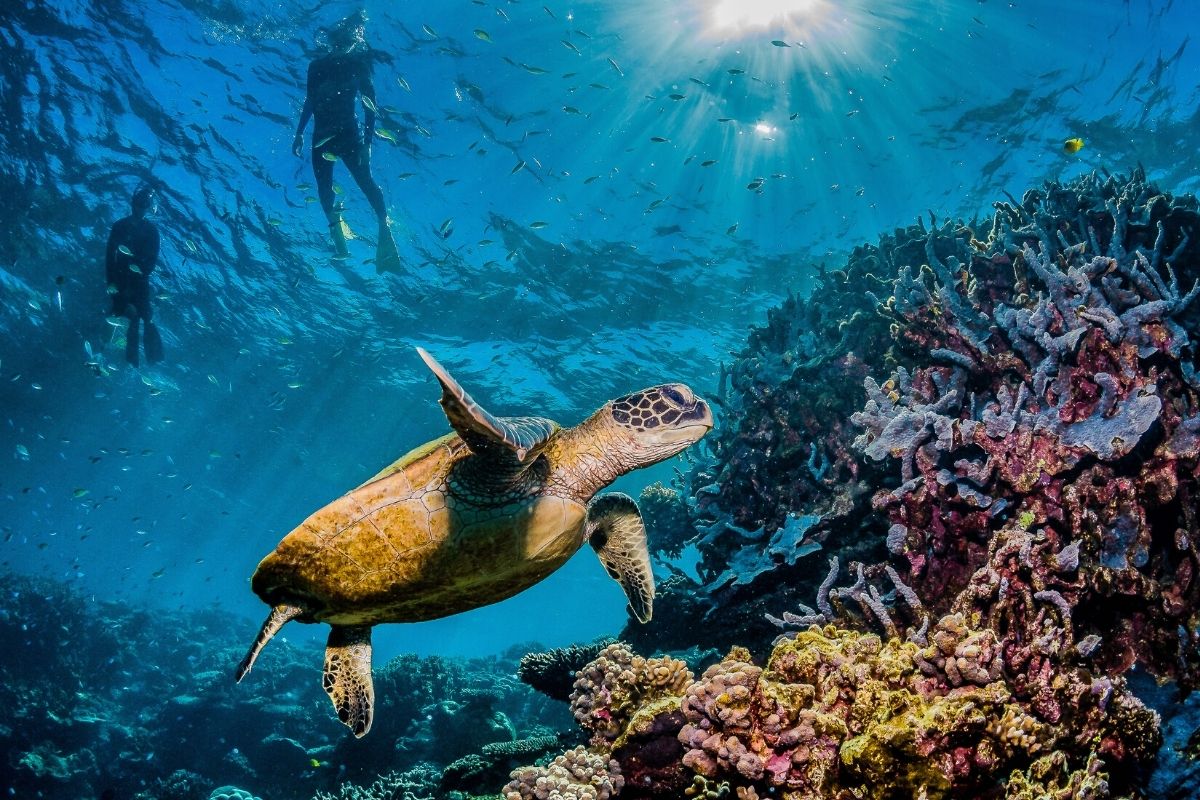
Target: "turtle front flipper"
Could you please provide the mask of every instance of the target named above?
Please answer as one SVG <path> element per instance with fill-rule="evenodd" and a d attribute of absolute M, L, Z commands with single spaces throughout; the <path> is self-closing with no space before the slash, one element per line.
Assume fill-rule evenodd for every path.
<path fill-rule="evenodd" d="M 535 459 L 551 436 L 560 428 L 554 421 L 539 417 L 517 417 L 497 418 L 477 404 L 457 381 L 424 349 L 417 347 L 418 353 L 441 384 L 443 392 L 440 402 L 453 429 L 457 432 L 473 453 L 480 455 L 514 458 L 521 465 L 527 465 Z"/>
<path fill-rule="evenodd" d="M 324 664 L 323 687 L 330 697 L 340 720 L 350 728 L 356 737 L 363 737 L 369 730 L 372 723 L 374 697 L 371 670 L 371 626 L 345 626 L 333 625 L 328 639 Z"/>
<path fill-rule="evenodd" d="M 605 569 L 623 588 L 635 617 L 643 624 L 651 619 L 655 588 L 650 562 L 645 527 L 638 507 L 632 497 L 619 493 L 611 493 L 599 497 L 592 501 L 587 510 L 586 538 L 596 551 Z"/>

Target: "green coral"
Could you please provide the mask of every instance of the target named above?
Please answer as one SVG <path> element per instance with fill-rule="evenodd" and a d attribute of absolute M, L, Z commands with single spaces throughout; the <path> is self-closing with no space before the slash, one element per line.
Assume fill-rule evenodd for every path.
<path fill-rule="evenodd" d="M 1006 800 L 1099 800 L 1110 797 L 1107 773 L 1103 771 L 1105 765 L 1094 752 L 1090 753 L 1085 766 L 1077 770 L 1070 770 L 1068 756 L 1059 750 L 1037 759 L 1025 772 L 1013 770 L 1006 787 Z"/>

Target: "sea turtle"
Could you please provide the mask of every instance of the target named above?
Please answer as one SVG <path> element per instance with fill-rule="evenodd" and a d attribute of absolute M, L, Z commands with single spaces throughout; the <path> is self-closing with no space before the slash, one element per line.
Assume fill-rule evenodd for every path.
<path fill-rule="evenodd" d="M 622 585 L 637 620 L 650 620 L 654 590 L 643 522 L 635 502 L 624 494 L 593 495 L 623 474 L 673 456 L 703 437 L 714 426 L 711 411 L 687 386 L 670 382 L 610 401 L 576 427 L 566 429 L 541 417 L 495 417 L 479 406 L 427 351 L 417 350 L 442 386 L 441 405 L 454 431 L 413 450 L 363 484 L 311 515 L 260 562 L 252 578 L 252 589 L 272 609 L 235 675 L 240 683 L 264 646 L 289 620 L 330 624 L 322 682 L 341 720 L 360 738 L 372 723 L 371 630 L 375 624 L 431 620 L 497 602 L 527 589 L 563 565 L 587 541 L 593 546 L 607 572 Z"/>

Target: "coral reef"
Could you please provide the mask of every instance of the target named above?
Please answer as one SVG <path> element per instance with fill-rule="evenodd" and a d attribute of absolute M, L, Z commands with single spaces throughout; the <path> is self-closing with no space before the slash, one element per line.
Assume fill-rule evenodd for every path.
<path fill-rule="evenodd" d="M 623 732 L 638 710 L 659 700 L 678 696 L 693 677 L 685 662 L 667 656 L 649 659 L 636 655 L 625 644 L 615 643 L 604 648 L 598 657 L 578 671 L 571 697 L 571 710 L 578 724 L 591 734 L 594 743 L 612 742 Z"/>
<path fill-rule="evenodd" d="M 1082 667 L 1047 660 L 1041 664 L 1036 687 L 1021 668 L 1010 674 L 995 632 L 972 627 L 962 615 L 949 615 L 905 640 L 817 625 L 779 640 L 764 668 L 755 664 L 748 651 L 737 648 L 694 680 L 655 680 L 655 671 L 632 666 L 649 662 L 620 645 L 611 646 L 581 673 L 573 700 L 581 726 L 592 734 L 592 754 L 585 772 L 594 776 L 607 757 L 613 759 L 603 774 L 623 776 L 625 797 L 723 796 L 734 791 L 745 797 L 780 793 L 789 798 L 978 797 L 998 790 L 1014 770 L 1024 776 L 1020 791 L 1090 791 L 1103 798 L 1111 780 L 1124 791 L 1153 759 L 1161 741 L 1158 715 L 1141 704 L 1119 679 L 1094 676 Z M 533 784 L 546 773 L 514 772 L 515 783 Z"/>
<path fill-rule="evenodd" d="M 546 767 L 525 767 L 514 771 L 510 782 L 506 784 L 502 793 L 506 800 L 606 800 L 620 793 L 624 783 L 617 762 L 595 754 L 582 747 L 578 747 L 557 757 Z"/>
<path fill-rule="evenodd" d="M 544 652 L 530 652 L 521 657 L 517 673 L 520 680 L 554 700 L 569 701 L 574 685 L 577 672 L 600 654 L 603 649 L 614 642 L 609 638 L 595 643 L 558 648 Z"/>
<path fill-rule="evenodd" d="M 1116 612 L 1124 628 L 1104 641 L 1096 657 L 1115 673 L 1139 658 L 1159 674 L 1190 678 L 1197 648 L 1186 619 L 1197 603 L 1194 505 L 1198 439 L 1193 332 L 1200 314 L 1193 281 L 1200 273 L 1200 218 L 1195 197 L 1172 197 L 1149 184 L 1140 170 L 1127 177 L 1086 175 L 1068 184 L 1048 183 L 1016 201 L 997 203 L 990 220 L 967 222 L 920 221 L 854 250 L 842 269 L 823 270 L 808 298 L 790 297 L 768 315 L 722 378 L 723 425 L 669 491 L 660 486 L 648 494 L 650 536 L 666 555 L 692 544 L 701 552 L 698 580 L 678 573 L 657 600 L 704 622 L 705 644 L 758 643 L 772 634 L 760 615 L 812 595 L 822 574 L 809 554 L 819 545 L 866 566 L 869 583 L 882 578 L 878 565 L 893 557 L 919 596 L 938 599 L 933 610 L 942 614 L 987 559 L 994 538 L 1006 525 L 1048 536 L 1050 551 L 1082 558 L 1075 574 L 1060 573 L 1047 588 L 1096 619 Z M 627 627 L 622 636 L 645 645 L 680 647 L 664 625 L 652 632 Z M 1084 588 L 1064 591 L 1063 579 Z"/>
<path fill-rule="evenodd" d="M 884 308 L 896 320 L 895 337 L 930 353 L 930 361 L 912 370 L 898 369 L 881 385 L 867 377 L 867 404 L 852 420 L 866 431 L 855 442 L 869 460 L 898 462 L 900 486 L 876 493 L 873 504 L 889 518 L 888 550 L 908 565 L 906 580 L 938 612 L 952 605 L 1000 631 L 1013 664 L 1048 616 L 1082 641 L 1094 663 L 1117 675 L 1137 662 L 1190 686 L 1200 677 L 1200 650 L 1189 632 L 1199 604 L 1196 496 L 1200 488 L 1200 409 L 1192 343 L 1183 324 L 1200 294 L 1200 281 L 1184 289 L 1176 273 L 1200 273 L 1195 262 L 1180 261 L 1190 237 L 1161 218 L 1171 203 L 1136 178 L 1126 183 L 1093 179 L 1077 187 L 1082 196 L 1108 196 L 1109 237 L 1103 242 L 1096 222 L 1060 223 L 1054 212 L 1062 193 L 1028 197 L 1022 208 L 998 211 L 986 250 L 961 235 L 951 253 L 937 251 L 930 236 L 921 272 L 903 269 Z M 1014 271 L 1012 290 L 984 276 L 1003 267 Z"/>

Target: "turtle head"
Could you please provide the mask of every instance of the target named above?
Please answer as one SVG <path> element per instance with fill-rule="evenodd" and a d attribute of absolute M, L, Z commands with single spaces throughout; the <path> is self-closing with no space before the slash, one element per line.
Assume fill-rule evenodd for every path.
<path fill-rule="evenodd" d="M 695 395 L 688 386 L 678 383 L 668 383 L 639 391 L 613 400 L 608 406 L 608 413 L 621 439 L 623 454 L 637 466 L 647 466 L 675 455 L 701 439 L 715 425 L 708 403 Z"/>

